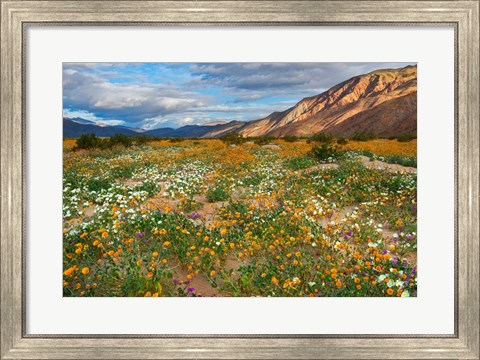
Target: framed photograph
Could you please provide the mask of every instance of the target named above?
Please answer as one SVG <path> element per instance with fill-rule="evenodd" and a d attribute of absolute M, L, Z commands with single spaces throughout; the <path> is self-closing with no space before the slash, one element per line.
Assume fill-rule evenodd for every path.
<path fill-rule="evenodd" d="M 135 358 L 438 358 L 479 359 L 479 140 L 479 1 L 247 1 L 1 1 L 1 359 L 60 358 L 82 359 Z"/>

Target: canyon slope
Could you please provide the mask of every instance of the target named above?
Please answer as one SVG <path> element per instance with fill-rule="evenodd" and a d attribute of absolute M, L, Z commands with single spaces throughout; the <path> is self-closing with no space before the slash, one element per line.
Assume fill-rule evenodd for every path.
<path fill-rule="evenodd" d="M 279 137 L 287 135 L 308 136 L 321 132 L 337 136 L 348 137 L 359 133 L 363 133 L 381 136 L 393 136 L 401 134 L 408 134 L 415 135 L 417 128 L 417 66 L 409 66 L 399 69 L 385 69 L 377 70 L 367 74 L 356 76 L 337 85 L 318 95 L 302 99 L 294 106 L 282 112 L 275 112 L 262 119 L 250 121 L 232 131 L 247 137 L 258 136 L 272 136 Z M 217 137 L 227 133 L 218 130 L 214 132 L 207 132 L 203 137 Z M 226 128 L 226 132 L 233 130 Z"/>

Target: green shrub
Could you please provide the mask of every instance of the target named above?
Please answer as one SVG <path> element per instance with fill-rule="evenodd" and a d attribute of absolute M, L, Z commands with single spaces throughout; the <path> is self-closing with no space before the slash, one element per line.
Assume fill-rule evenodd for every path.
<path fill-rule="evenodd" d="M 373 133 L 357 132 L 351 138 L 351 140 L 360 141 L 367 141 L 372 140 L 377 138 Z"/>
<path fill-rule="evenodd" d="M 110 188 L 112 183 L 111 179 L 102 178 L 98 177 L 94 177 L 89 179 L 89 180 L 86 184 L 87 189 L 91 191 L 97 191 L 106 190 Z"/>
<path fill-rule="evenodd" d="M 109 141 L 109 147 L 113 147 L 118 145 L 122 145 L 123 146 L 128 147 L 132 146 L 133 142 L 132 138 L 128 136 L 121 134 L 117 134 L 109 138 L 108 143 Z"/>
<path fill-rule="evenodd" d="M 299 140 L 299 137 L 290 135 L 286 135 L 288 136 L 284 136 L 282 139 L 287 142 L 295 142 Z"/>
<path fill-rule="evenodd" d="M 146 136 L 140 135 L 142 136 L 134 136 L 133 138 L 133 142 L 134 144 L 139 146 L 147 144 L 150 140 L 151 142 L 151 138 L 150 138 Z"/>
<path fill-rule="evenodd" d="M 291 158 L 284 162 L 284 166 L 295 171 L 302 169 L 308 168 L 314 166 L 316 163 L 315 159 L 311 158 L 313 157 L 303 156 L 305 157 L 299 157 Z"/>
<path fill-rule="evenodd" d="M 169 142 L 174 143 L 182 142 L 186 140 L 187 139 L 179 137 L 175 137 L 173 138 L 169 138 Z"/>
<path fill-rule="evenodd" d="M 82 135 L 78 138 L 76 143 L 75 150 L 80 149 L 91 149 L 99 147 L 102 140 L 99 138 L 94 134 L 85 134 L 83 135 Z"/>
<path fill-rule="evenodd" d="M 327 144 L 332 142 L 333 141 L 333 137 L 330 135 L 323 133 L 318 133 L 314 135 L 313 135 L 309 138 L 307 142 L 311 143 L 312 142 L 316 142 L 323 143 Z"/>
<path fill-rule="evenodd" d="M 345 138 L 341 137 L 339 138 L 337 138 L 336 143 L 340 145 L 346 145 L 348 142 Z"/>
<path fill-rule="evenodd" d="M 255 144 L 260 145 L 264 145 L 269 144 L 273 139 L 274 141 L 275 137 L 267 136 L 260 136 L 262 137 L 258 137 L 253 140 Z"/>
<path fill-rule="evenodd" d="M 219 138 L 224 142 L 224 143 L 232 145 L 232 144 L 237 145 L 243 143 L 247 141 L 247 139 L 242 136 L 244 135 L 232 133 L 228 133 Z"/>
<path fill-rule="evenodd" d="M 383 161 L 388 163 L 401 165 L 404 166 L 417 168 L 417 159 L 415 156 L 411 157 L 405 156 L 404 157 L 396 155 L 392 155 L 392 156 L 385 157 L 384 156 Z"/>
<path fill-rule="evenodd" d="M 408 142 L 413 140 L 416 139 L 416 135 L 407 134 L 403 134 L 396 137 L 396 140 L 399 142 Z"/>
<path fill-rule="evenodd" d="M 327 144 L 322 144 L 320 145 L 315 145 L 311 150 L 309 154 L 312 157 L 318 160 L 323 162 L 326 161 L 331 161 L 335 159 L 339 155 L 338 150 L 338 149 L 334 147 Z"/>

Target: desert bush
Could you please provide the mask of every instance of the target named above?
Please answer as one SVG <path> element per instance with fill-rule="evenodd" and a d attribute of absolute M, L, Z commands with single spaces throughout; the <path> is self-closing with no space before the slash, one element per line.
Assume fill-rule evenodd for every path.
<path fill-rule="evenodd" d="M 147 144 L 148 142 L 152 140 L 151 138 L 141 135 L 143 136 L 137 136 L 133 137 L 133 142 L 134 144 L 139 146 Z"/>
<path fill-rule="evenodd" d="M 282 139 L 287 142 L 295 142 L 299 140 L 299 137 L 291 135 L 287 135 L 286 137 L 285 135 Z"/>
<path fill-rule="evenodd" d="M 367 141 L 372 140 L 377 138 L 373 133 L 357 132 L 351 137 L 351 140 L 360 141 Z"/>
<path fill-rule="evenodd" d="M 273 139 L 274 141 L 275 137 L 269 136 L 260 136 L 262 137 L 258 137 L 253 140 L 255 144 L 260 145 L 264 145 L 269 144 Z"/>
<path fill-rule="evenodd" d="M 186 140 L 185 138 L 177 137 L 172 137 L 174 138 L 169 138 L 169 142 L 174 143 L 182 142 Z"/>
<path fill-rule="evenodd" d="M 246 137 L 245 139 L 241 134 L 227 133 L 229 134 L 226 134 L 219 138 L 224 142 L 224 143 L 232 145 L 232 144 L 237 145 L 243 143 L 247 141 Z"/>
<path fill-rule="evenodd" d="M 319 161 L 333 161 L 339 154 L 338 149 L 333 146 L 331 146 L 327 144 L 323 144 L 319 145 L 314 145 L 309 154 L 309 155 Z"/>
<path fill-rule="evenodd" d="M 304 157 L 299 157 L 291 158 L 284 162 L 284 166 L 295 171 L 302 169 L 308 168 L 314 166 L 316 163 L 315 159 L 309 156 L 302 156 Z"/>
<path fill-rule="evenodd" d="M 323 143 L 327 144 L 332 142 L 333 141 L 333 137 L 330 135 L 323 133 L 318 133 L 313 135 L 306 141 L 310 143 L 312 142 L 316 142 Z"/>
<path fill-rule="evenodd" d="M 120 145 L 125 147 L 129 147 L 132 146 L 133 142 L 132 138 L 122 134 L 117 134 L 109 138 L 108 143 L 108 147 L 112 147 Z"/>
<path fill-rule="evenodd" d="M 77 140 L 76 145 L 74 148 L 75 150 L 80 149 L 91 149 L 100 147 L 100 144 L 102 140 L 99 138 L 94 134 L 85 134 L 80 136 Z"/>
<path fill-rule="evenodd" d="M 396 140 L 399 142 L 408 142 L 413 140 L 416 139 L 416 135 L 407 134 L 403 134 L 396 137 Z"/>
<path fill-rule="evenodd" d="M 345 138 L 341 137 L 339 138 L 337 138 L 336 143 L 340 145 L 346 145 L 348 142 Z"/>

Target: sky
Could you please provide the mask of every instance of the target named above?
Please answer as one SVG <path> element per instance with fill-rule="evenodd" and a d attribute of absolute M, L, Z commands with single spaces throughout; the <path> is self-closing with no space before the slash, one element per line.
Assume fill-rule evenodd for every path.
<path fill-rule="evenodd" d="M 374 63 L 63 63 L 63 116 L 73 118 L 79 117 L 93 122 L 99 125 L 119 125 L 147 130 L 166 127 L 178 128 L 187 125 L 199 125 L 211 122 L 236 120 L 247 121 L 259 119 L 273 112 L 286 110 L 305 97 L 317 95 L 337 84 L 354 76 L 385 68 L 400 68 L 414 63 Z"/>

